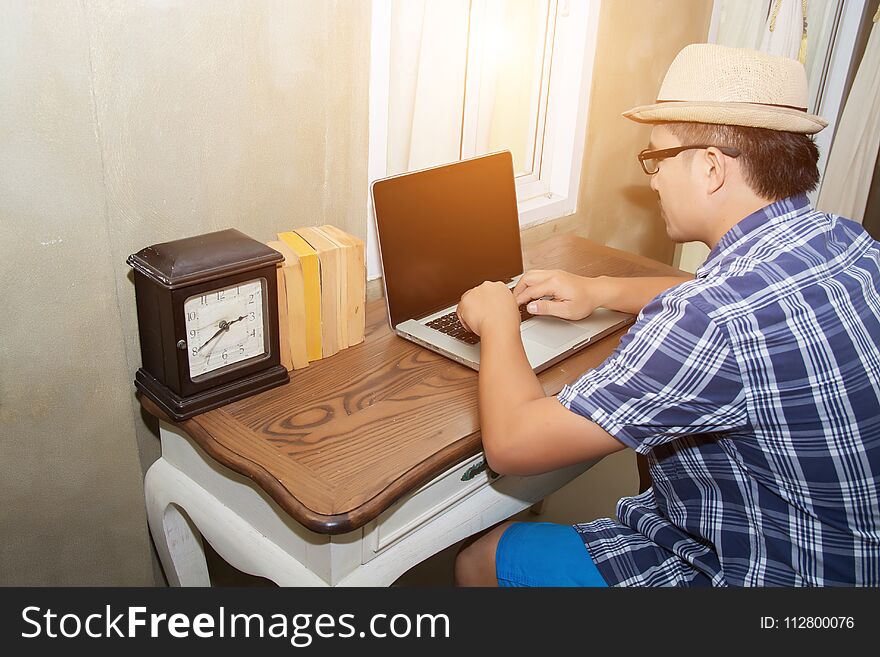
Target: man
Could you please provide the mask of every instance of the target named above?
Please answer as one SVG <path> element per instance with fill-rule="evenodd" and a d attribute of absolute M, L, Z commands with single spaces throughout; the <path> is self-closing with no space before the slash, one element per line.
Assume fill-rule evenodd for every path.
<path fill-rule="evenodd" d="M 818 184 L 817 151 L 810 136 L 827 123 L 806 113 L 807 85 L 803 67 L 796 61 L 747 50 L 698 43 L 684 48 L 669 68 L 656 104 L 632 109 L 625 117 L 654 124 L 648 149 L 638 157 L 657 194 L 669 236 L 676 242 L 703 241 L 712 251 L 693 279 L 586 279 L 562 272 L 528 271 L 511 294 L 501 283 L 485 283 L 463 295 L 458 312 L 463 323 L 481 336 L 480 415 L 484 450 L 491 468 L 502 474 L 536 474 L 631 447 L 647 457 L 654 487 L 617 505 L 618 521 L 602 519 L 573 527 L 543 523 L 503 523 L 466 547 L 455 561 L 458 585 L 569 586 L 880 585 L 880 247 L 857 223 L 810 209 L 805 194 Z M 517 305 L 536 304 L 535 312 L 576 319 L 601 306 L 640 314 L 610 359 L 554 397 L 546 397 L 525 357 L 519 337 Z"/>

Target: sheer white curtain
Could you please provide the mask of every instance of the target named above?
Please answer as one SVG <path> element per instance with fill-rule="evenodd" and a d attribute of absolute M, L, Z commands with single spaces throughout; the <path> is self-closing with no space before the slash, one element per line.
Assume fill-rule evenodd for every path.
<path fill-rule="evenodd" d="M 759 49 L 774 55 L 797 59 L 804 65 L 806 58 L 807 39 L 805 21 L 807 0 L 773 0 L 763 33 Z"/>
<path fill-rule="evenodd" d="M 866 49 L 840 120 L 828 160 L 817 205 L 823 211 L 836 213 L 860 222 L 863 218 L 880 146 L 880 28 L 878 24 L 880 13 L 878 9 Z"/>
<path fill-rule="evenodd" d="M 716 0 L 716 9 L 718 13 L 716 43 L 728 46 L 754 49 L 759 47 L 768 14 L 769 0 Z"/>
<path fill-rule="evenodd" d="M 468 36 L 469 0 L 395 0 L 392 5 L 391 36 L 391 69 L 389 82 L 388 175 L 414 170 L 459 159 Z"/>
<path fill-rule="evenodd" d="M 469 92 L 476 98 L 476 128 L 474 144 L 465 144 L 465 150 L 477 154 L 509 149 L 512 153 L 517 174 L 531 173 L 535 163 L 536 118 L 539 114 L 539 104 L 542 99 L 546 105 L 546 88 L 542 90 L 545 47 L 550 36 L 549 31 L 554 15 L 548 17 L 549 3 L 545 0 L 485 0 L 476 6 L 482 13 L 478 25 L 472 24 L 471 54 L 479 63 L 478 79 Z M 474 39 L 473 31 L 481 27 L 479 39 Z"/>
<path fill-rule="evenodd" d="M 808 35 L 807 52 L 805 67 L 812 92 L 821 77 L 826 66 L 827 54 L 830 50 L 832 39 L 834 35 L 835 18 L 838 11 L 838 0 L 809 0 L 807 6 Z M 811 112 L 818 112 L 818 107 L 809 107 Z"/>
<path fill-rule="evenodd" d="M 548 0 L 393 0 L 391 7 L 391 36 L 389 89 L 387 166 L 389 176 L 496 150 L 511 149 L 518 175 L 533 172 L 540 100 L 546 105 L 545 51 L 555 15 Z"/>

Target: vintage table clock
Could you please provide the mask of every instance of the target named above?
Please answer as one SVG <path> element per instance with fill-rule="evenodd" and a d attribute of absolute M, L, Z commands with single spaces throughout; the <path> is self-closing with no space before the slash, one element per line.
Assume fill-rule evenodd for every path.
<path fill-rule="evenodd" d="M 146 247 L 126 260 L 134 273 L 142 365 L 135 377 L 135 387 L 155 402 L 174 420 L 180 420 L 288 382 L 288 372 L 280 363 L 276 263 L 284 259 L 280 253 L 234 229 L 229 229 Z"/>

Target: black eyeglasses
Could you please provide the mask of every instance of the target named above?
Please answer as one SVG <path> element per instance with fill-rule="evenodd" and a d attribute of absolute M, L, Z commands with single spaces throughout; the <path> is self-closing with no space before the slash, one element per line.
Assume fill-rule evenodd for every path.
<path fill-rule="evenodd" d="M 708 145 L 690 145 L 658 150 L 644 150 L 638 154 L 638 159 L 645 174 L 650 175 L 657 173 L 659 166 L 661 160 L 674 157 L 684 151 L 694 149 L 706 149 L 714 146 L 725 155 L 735 158 L 741 155 L 741 151 L 732 147 Z"/>

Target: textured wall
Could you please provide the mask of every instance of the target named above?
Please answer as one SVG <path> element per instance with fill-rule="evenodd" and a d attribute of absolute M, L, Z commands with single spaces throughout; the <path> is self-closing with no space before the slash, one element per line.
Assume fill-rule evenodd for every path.
<path fill-rule="evenodd" d="M 142 472 L 159 455 L 154 426 L 135 403 L 131 379 L 140 362 L 132 281 L 124 258 L 148 244 L 233 226 L 264 241 L 282 228 L 330 222 L 365 237 L 370 3 L 365 0 L 334 2 L 232 0 L 194 1 L 53 0 L 0 2 L 0 295 L 0 450 L 0 584 L 149 584 L 154 582 L 143 503 Z M 624 108 L 652 100 L 668 64 L 683 44 L 705 39 L 712 0 L 604 1 L 578 214 L 564 221 L 592 239 L 669 262 L 672 252 L 647 183 L 633 156 L 647 142 L 649 130 L 619 117 Z"/>
<path fill-rule="evenodd" d="M 573 218 L 577 233 L 612 247 L 647 256 L 665 263 L 671 263 L 675 246 L 667 238 L 654 193 L 636 158 L 636 154 L 648 145 L 651 127 L 632 122 L 622 117 L 620 113 L 634 106 L 653 102 L 669 64 L 681 48 L 688 44 L 706 41 L 712 9 L 712 0 L 660 0 L 632 2 L 627 0 L 604 0 L 601 7 L 598 42 L 591 95 L 591 103 L 577 212 Z"/>
<path fill-rule="evenodd" d="M 101 150 L 95 134 L 87 26 L 80 5 L 69 2 L 37 5 L 3 3 L 0 20 L 0 213 L 0 293 L 4 307 L 0 320 L 0 427 L 3 454 L 0 469 L 0 584 L 148 583 L 152 581 L 135 440 L 135 426 L 124 340 L 127 327 L 121 323 L 114 258 L 106 214 Z"/>
<path fill-rule="evenodd" d="M 364 238 L 365 228 L 370 3 L 351 0 L 344 2 L 218 0 L 214 2 L 51 0 L 38 3 L 0 3 L 0 287 L 0 450 L 0 584 L 149 584 L 154 582 L 143 502 L 142 472 L 159 455 L 154 423 L 142 415 L 133 395 L 132 377 L 140 362 L 133 286 L 125 257 L 149 244 L 233 226 L 260 240 L 272 239 L 277 230 L 332 222 Z"/>

